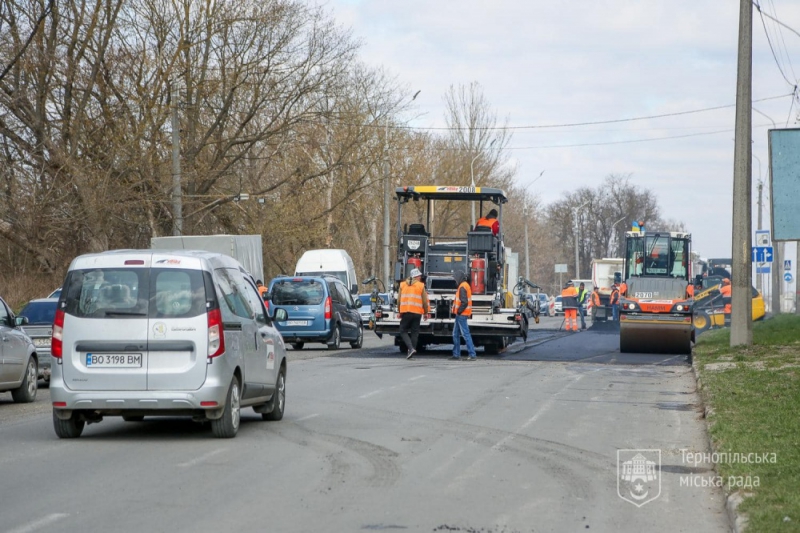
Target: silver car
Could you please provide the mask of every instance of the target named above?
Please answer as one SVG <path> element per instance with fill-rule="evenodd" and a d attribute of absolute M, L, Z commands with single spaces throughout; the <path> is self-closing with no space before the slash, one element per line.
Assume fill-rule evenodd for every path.
<path fill-rule="evenodd" d="M 51 371 L 51 365 L 50 348 L 53 324 L 58 303 L 58 298 L 49 298 L 34 299 L 27 303 L 20 312 L 20 316 L 25 317 L 27 321 L 23 331 L 31 338 L 37 353 L 39 366 L 38 371 L 40 378 L 49 383 Z"/>
<path fill-rule="evenodd" d="M 125 421 L 138 421 L 149 415 L 187 415 L 198 421 L 210 421 L 214 436 L 226 438 L 234 437 L 239 429 L 241 407 L 251 407 L 266 420 L 281 420 L 285 407 L 286 350 L 253 280 L 236 260 L 226 255 L 201 251 L 121 250 L 79 256 L 70 265 L 56 313 L 51 350 L 54 361 L 50 387 L 55 433 L 62 438 L 79 438 L 86 423 L 100 422 L 104 416 L 122 416 Z M 286 311 L 278 309 L 273 320 L 286 320 Z"/>
<path fill-rule="evenodd" d="M 15 317 L 5 301 L 0 298 L 0 382 L 0 392 L 11 391 L 13 401 L 20 403 L 34 402 L 37 394 L 38 357 L 30 337 L 19 327 L 27 323 L 27 319 L 23 317 Z"/>

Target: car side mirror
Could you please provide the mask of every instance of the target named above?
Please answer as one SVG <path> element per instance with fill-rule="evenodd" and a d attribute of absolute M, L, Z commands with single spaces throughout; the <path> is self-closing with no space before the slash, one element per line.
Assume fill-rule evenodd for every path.
<path fill-rule="evenodd" d="M 25 325 L 29 323 L 29 321 L 28 317 L 24 316 L 18 316 L 16 317 L 15 318 L 15 326 L 19 327 Z"/>
<path fill-rule="evenodd" d="M 278 308 L 275 312 L 273 319 L 274 321 L 279 322 L 285 322 L 288 318 L 288 314 L 286 310 L 282 308 Z"/>
<path fill-rule="evenodd" d="M 362 306 L 363 304 L 361 300 L 360 299 L 356 299 L 354 303 L 354 307 L 357 308 L 363 307 Z"/>
<path fill-rule="evenodd" d="M 351 295 L 352 294 L 357 294 L 358 292 L 358 285 L 356 284 L 352 284 L 350 288 Z"/>

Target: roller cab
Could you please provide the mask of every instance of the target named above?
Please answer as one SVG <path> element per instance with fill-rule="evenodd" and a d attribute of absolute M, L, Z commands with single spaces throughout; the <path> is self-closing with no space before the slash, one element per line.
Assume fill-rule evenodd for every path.
<path fill-rule="evenodd" d="M 636 352 L 647 353 L 690 354 L 693 337 L 692 310 L 694 301 L 688 297 L 687 290 L 691 277 L 689 265 L 691 234 L 679 232 L 666 232 L 647 234 L 642 231 L 626 232 L 626 248 L 623 277 L 627 286 L 625 293 L 620 299 L 620 351 L 624 353 Z"/>

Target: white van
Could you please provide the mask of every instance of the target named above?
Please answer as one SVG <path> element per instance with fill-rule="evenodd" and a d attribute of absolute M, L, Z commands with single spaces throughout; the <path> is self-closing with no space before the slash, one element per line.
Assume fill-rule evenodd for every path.
<path fill-rule="evenodd" d="M 356 276 L 353 260 L 345 250 L 339 249 L 319 249 L 306 251 L 297 263 L 294 276 L 317 276 L 325 274 L 331 275 L 340 279 L 350 291 L 353 295 L 358 293 L 358 280 Z"/>
<path fill-rule="evenodd" d="M 86 423 L 100 422 L 104 416 L 120 416 L 127 421 L 140 421 L 146 416 L 188 415 L 199 421 L 210 421 L 214 436 L 228 438 L 235 436 L 239 428 L 241 408 L 250 406 L 266 420 L 281 420 L 285 404 L 286 350 L 275 322 L 285 321 L 288 315 L 280 308 L 271 317 L 256 289 L 255 281 L 236 260 L 224 254 L 199 251 L 175 250 L 119 250 L 79 256 L 71 263 L 55 314 L 51 347 L 53 366 L 50 387 L 55 431 L 60 438 L 78 438 Z"/>

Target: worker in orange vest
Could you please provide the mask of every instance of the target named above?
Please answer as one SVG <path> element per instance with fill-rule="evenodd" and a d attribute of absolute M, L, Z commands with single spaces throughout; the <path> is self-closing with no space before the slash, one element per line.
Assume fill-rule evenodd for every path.
<path fill-rule="evenodd" d="M 455 280 L 458 286 L 453 303 L 452 311 L 455 317 L 455 321 L 453 331 L 453 353 L 451 359 L 456 360 L 460 360 L 461 348 L 461 338 L 463 335 L 467 348 L 469 361 L 476 361 L 476 352 L 469 328 L 468 321 L 472 314 L 472 293 L 471 288 L 467 280 L 467 274 L 463 271 L 459 270 L 454 273 Z"/>
<path fill-rule="evenodd" d="M 486 216 L 479 219 L 476 224 L 476 228 L 483 226 L 491 228 L 493 234 L 497 235 L 499 231 L 499 223 L 497 219 L 498 214 L 495 209 L 491 209 Z"/>
<path fill-rule="evenodd" d="M 686 297 L 689 298 L 693 298 L 695 293 L 695 289 L 694 285 L 691 283 L 687 285 L 686 293 Z"/>
<path fill-rule="evenodd" d="M 263 283 L 262 280 L 257 280 L 256 284 L 259 294 L 262 298 L 263 299 L 265 294 L 267 293 L 268 289 Z"/>
<path fill-rule="evenodd" d="M 562 309 L 564 310 L 565 318 L 565 329 L 569 331 L 571 329 L 575 332 L 579 331 L 577 318 L 578 298 L 578 292 L 574 285 L 573 281 L 569 280 L 566 284 L 561 293 L 562 299 Z"/>
<path fill-rule="evenodd" d="M 719 290 L 724 306 L 723 310 L 724 314 L 725 325 L 730 325 L 730 320 L 732 308 L 731 303 L 731 281 L 727 278 L 723 278 L 722 285 Z"/>
<path fill-rule="evenodd" d="M 591 295 L 592 312 L 592 321 L 596 320 L 597 309 L 602 305 L 601 302 L 599 290 L 599 287 L 595 286 L 593 291 Z"/>
<path fill-rule="evenodd" d="M 616 283 L 612 286 L 612 290 L 610 298 L 610 303 L 612 310 L 612 321 L 619 321 L 619 310 L 620 292 L 619 287 Z"/>
<path fill-rule="evenodd" d="M 420 270 L 416 268 L 411 271 L 409 279 L 401 282 L 399 290 L 400 295 L 399 302 L 400 323 L 399 327 L 400 335 L 408 350 L 407 359 L 412 359 L 416 353 L 416 349 L 422 317 L 429 313 L 429 303 L 425 285 L 421 280 L 422 274 Z"/>

